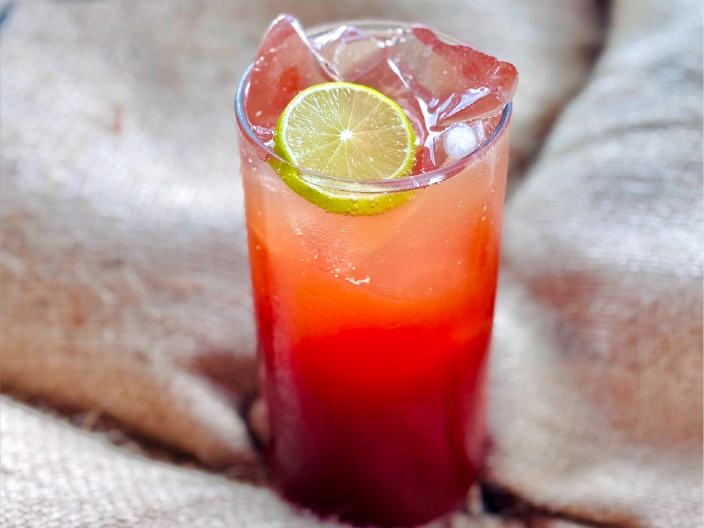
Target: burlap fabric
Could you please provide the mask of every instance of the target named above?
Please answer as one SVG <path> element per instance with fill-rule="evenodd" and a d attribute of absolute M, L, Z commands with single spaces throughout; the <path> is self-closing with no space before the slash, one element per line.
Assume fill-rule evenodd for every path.
<path fill-rule="evenodd" d="M 620 0 L 607 7 L 578 0 L 417 2 L 250 2 L 155 0 L 147 2 L 20 2 L 0 28 L 0 112 L 2 121 L 0 381 L 4 392 L 67 410 L 103 413 L 130 431 L 214 467 L 250 467 L 257 458 L 242 417 L 256 392 L 253 337 L 232 100 L 235 83 L 255 50 L 266 24 L 281 11 L 293 12 L 308 25 L 339 18 L 379 17 L 418 20 L 445 29 L 517 66 L 522 76 L 512 128 L 513 172 L 516 182 L 531 164 L 509 201 L 505 225 L 504 264 L 497 308 L 491 412 L 493 448 L 487 480 L 521 499 L 504 513 L 536 526 L 577 521 L 632 526 L 696 526 L 702 517 L 702 11 L 695 1 Z M 3 402 L 0 504 L 2 525 L 23 527 L 224 526 L 313 526 L 318 522 L 295 511 L 266 489 L 121 453 L 98 434 L 92 437 L 12 402 Z M 455 526 L 520 521 L 457 516 L 442 522 Z M 553 120 L 560 114 L 535 163 L 530 164 Z M 591 70 L 605 30 L 606 47 Z"/>
<path fill-rule="evenodd" d="M 543 507 L 576 517 L 625 526 L 693 526 L 702 524 L 702 272 L 703 245 L 702 200 L 702 8 L 692 2 L 614 1 L 607 44 L 588 84 L 563 113 L 522 186 L 509 203 L 504 227 L 503 268 L 495 329 L 492 414 L 495 449 L 491 462 L 491 479 Z"/>

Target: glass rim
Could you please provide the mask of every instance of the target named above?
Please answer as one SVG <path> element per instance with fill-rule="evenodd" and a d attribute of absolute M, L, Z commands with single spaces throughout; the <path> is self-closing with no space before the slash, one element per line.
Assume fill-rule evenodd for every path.
<path fill-rule="evenodd" d="M 345 179 L 319 173 L 293 165 L 280 157 L 257 137 L 247 116 L 244 102 L 249 85 L 248 80 L 254 66 L 252 61 L 245 71 L 237 87 L 235 98 L 235 112 L 237 121 L 241 129 L 254 144 L 279 162 L 295 169 L 300 177 L 308 183 L 322 188 L 357 193 L 378 193 L 401 192 L 426 187 L 443 181 L 461 172 L 480 157 L 493 146 L 506 129 L 512 112 L 512 102 L 505 104 L 502 112 L 500 121 L 495 129 L 483 144 L 469 154 L 445 167 L 441 167 L 427 172 L 393 179 L 375 180 Z M 342 26 L 353 25 L 357 26 L 372 25 L 384 26 L 389 29 L 413 27 L 413 23 L 379 20 L 353 20 L 315 26 L 305 33 L 309 36 L 322 33 Z M 438 35 L 452 43 L 462 44 L 462 42 L 447 34 L 433 29 Z"/>

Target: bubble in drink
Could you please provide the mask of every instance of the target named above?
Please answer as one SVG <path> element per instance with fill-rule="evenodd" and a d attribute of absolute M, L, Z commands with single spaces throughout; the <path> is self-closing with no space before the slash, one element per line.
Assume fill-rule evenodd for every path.
<path fill-rule="evenodd" d="M 434 144 L 434 164 L 437 166 L 446 166 L 453 162 L 461 159 L 472 153 L 480 145 L 480 140 L 475 130 L 475 128 L 468 124 L 460 122 L 452 125 L 445 130 L 439 135 Z"/>

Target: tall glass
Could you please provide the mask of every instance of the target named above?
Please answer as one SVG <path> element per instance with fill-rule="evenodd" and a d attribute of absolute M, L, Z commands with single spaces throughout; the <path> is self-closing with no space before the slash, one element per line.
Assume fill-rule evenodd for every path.
<path fill-rule="evenodd" d="M 268 456 L 275 479 L 286 497 L 317 511 L 357 522 L 384 525 L 416 525 L 442 514 L 460 502 L 482 467 L 486 424 L 486 376 L 497 276 L 502 214 L 508 155 L 510 103 L 504 108 L 500 124 L 482 148 L 446 168 L 394 180 L 343 180 L 299 170 L 300 177 L 323 188 L 382 195 L 408 192 L 409 200 L 394 209 L 372 216 L 351 216 L 329 213 L 293 192 L 271 166 L 284 163 L 256 137 L 245 110 L 250 68 L 238 87 L 236 102 L 249 249 L 257 325 L 262 390 L 268 406 L 271 435 Z M 370 33 L 398 26 L 378 22 L 352 23 Z"/>

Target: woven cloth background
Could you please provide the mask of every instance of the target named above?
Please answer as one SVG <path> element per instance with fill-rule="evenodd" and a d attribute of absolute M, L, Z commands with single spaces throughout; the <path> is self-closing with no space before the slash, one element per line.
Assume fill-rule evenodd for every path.
<path fill-rule="evenodd" d="M 0 169 L 0 382 L 5 395 L 0 408 L 0 522 L 19 527 L 316 526 L 319 521 L 288 506 L 262 484 L 262 469 L 245 420 L 256 394 L 253 332 L 232 99 L 238 77 L 252 58 L 267 23 L 281 11 L 291 12 L 308 25 L 336 19 L 375 17 L 417 20 L 439 27 L 517 66 L 521 79 L 512 126 L 512 192 L 508 200 L 493 354 L 491 424 L 493 446 L 486 485 L 508 496 L 501 515 L 460 513 L 438 522 L 444 526 L 605 524 L 623 526 L 686 527 L 702 525 L 702 7 L 697 1 L 614 0 L 609 5 L 581 0 L 460 0 L 437 2 L 177 0 L 70 2 L 32 0 L 0 4 L 5 17 L 0 28 Z M 196 469 L 155 461 L 150 449 L 136 453 L 109 445 L 110 435 L 86 432 L 10 399 L 34 402 L 69 415 L 103 416 L 125 433 L 137 436 Z M 470 499 L 467 510 L 482 510 Z"/>

